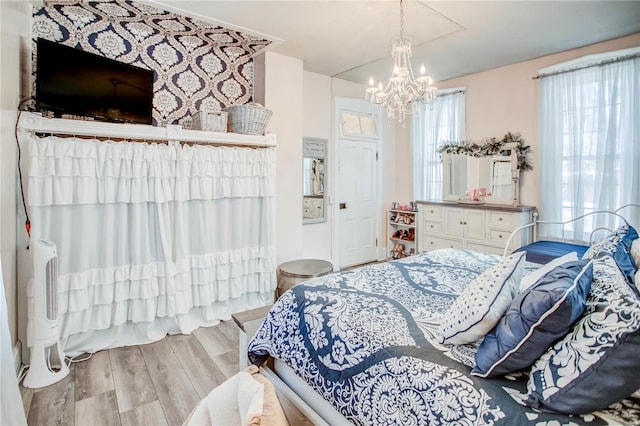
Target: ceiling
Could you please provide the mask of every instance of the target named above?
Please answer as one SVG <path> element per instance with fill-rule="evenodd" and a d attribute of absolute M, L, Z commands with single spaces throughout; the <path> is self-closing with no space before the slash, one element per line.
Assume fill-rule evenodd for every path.
<path fill-rule="evenodd" d="M 436 82 L 599 42 L 640 32 L 640 1 L 446 1 L 404 0 L 405 34 L 413 39 L 413 66 L 416 72 L 423 63 Z M 250 1 L 152 0 L 159 8 L 211 21 L 221 26 L 249 33 L 273 41 L 267 50 L 303 60 L 305 70 L 365 84 L 371 75 L 376 80 L 387 80 L 391 73 L 390 40 L 400 32 L 400 9 L 398 0 L 327 1 L 323 0 L 274 1 L 268 0 Z"/>

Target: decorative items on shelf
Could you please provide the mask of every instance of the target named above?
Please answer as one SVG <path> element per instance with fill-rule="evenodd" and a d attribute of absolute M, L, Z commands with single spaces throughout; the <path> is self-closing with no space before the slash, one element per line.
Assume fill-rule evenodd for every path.
<path fill-rule="evenodd" d="M 397 211 L 392 211 L 390 217 L 390 222 L 400 223 L 403 224 L 408 225 L 412 225 L 415 221 L 415 216 L 413 212 L 409 213 L 411 214 L 404 213 Z"/>
<path fill-rule="evenodd" d="M 232 133 L 249 134 L 264 135 L 266 127 L 273 113 L 272 111 L 264 107 L 258 103 L 251 103 L 247 104 L 230 106 L 222 110 L 229 113 L 229 127 Z"/>
<path fill-rule="evenodd" d="M 227 132 L 227 123 L 228 113 L 224 111 L 212 110 L 201 110 L 191 116 L 191 129 L 196 130 L 200 130 L 220 132 Z"/>
<path fill-rule="evenodd" d="M 465 199 L 459 199 L 457 202 L 461 204 L 484 204 L 484 198 L 488 195 L 492 195 L 487 192 L 486 188 L 473 188 L 468 190 L 465 194 Z"/>
<path fill-rule="evenodd" d="M 392 202 L 392 205 L 391 210 L 403 211 L 412 212 L 416 212 L 418 211 L 417 206 L 417 202 L 413 201 L 408 204 L 410 205 L 401 205 L 397 202 Z"/>
<path fill-rule="evenodd" d="M 406 252 L 405 245 L 401 244 L 395 244 L 393 249 L 391 251 L 391 258 L 394 259 L 398 259 L 410 256 L 416 253 L 414 248 L 412 248 L 408 251 L 410 252 Z"/>
<path fill-rule="evenodd" d="M 415 229 L 398 229 L 392 236 L 391 238 L 394 239 L 400 240 L 415 241 Z"/>
<path fill-rule="evenodd" d="M 499 140 L 494 137 L 488 138 L 483 143 L 478 143 L 471 141 L 453 141 L 443 144 L 438 150 L 439 153 L 457 154 L 463 154 L 475 157 L 483 157 L 497 155 L 501 153 L 504 149 L 505 145 L 510 144 L 515 144 L 515 150 L 517 154 L 517 169 L 522 171 L 534 169 L 527 156 L 531 151 L 531 147 L 526 144 L 520 133 L 515 133 L 507 132 L 503 138 Z"/>
<path fill-rule="evenodd" d="M 408 205 L 401 205 L 397 202 L 393 202 L 392 207 L 389 211 L 388 222 L 388 232 L 389 240 L 393 243 L 393 247 L 390 251 L 390 259 L 400 259 L 412 255 L 416 253 L 416 229 L 417 223 L 416 219 L 417 207 L 417 202 L 412 202 Z"/>

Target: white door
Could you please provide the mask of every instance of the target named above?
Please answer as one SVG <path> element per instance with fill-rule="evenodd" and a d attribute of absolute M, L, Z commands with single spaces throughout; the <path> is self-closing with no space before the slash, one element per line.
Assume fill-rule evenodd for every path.
<path fill-rule="evenodd" d="M 336 211 L 337 216 L 336 231 L 336 241 L 338 253 L 338 264 L 340 268 L 361 264 L 377 260 L 378 254 L 377 246 L 380 235 L 380 174 L 378 150 L 380 126 L 380 116 L 372 113 L 371 103 L 359 100 L 338 98 L 336 102 L 337 124 L 337 148 Z"/>

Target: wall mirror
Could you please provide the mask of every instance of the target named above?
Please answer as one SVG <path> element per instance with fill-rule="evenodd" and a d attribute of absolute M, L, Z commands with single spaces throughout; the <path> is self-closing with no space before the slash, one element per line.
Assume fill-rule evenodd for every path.
<path fill-rule="evenodd" d="M 449 201 L 475 203 L 484 202 L 492 204 L 513 205 L 519 205 L 519 174 L 517 154 L 513 146 L 507 144 L 498 154 L 484 157 L 476 157 L 463 154 L 442 153 L 443 177 L 443 199 Z M 486 194 L 481 201 L 474 201 L 472 196 L 467 195 L 467 191 L 475 188 L 486 188 Z"/>
<path fill-rule="evenodd" d="M 315 138 L 305 137 L 303 140 L 303 224 L 326 222 L 326 194 L 327 146 L 327 140 Z"/>

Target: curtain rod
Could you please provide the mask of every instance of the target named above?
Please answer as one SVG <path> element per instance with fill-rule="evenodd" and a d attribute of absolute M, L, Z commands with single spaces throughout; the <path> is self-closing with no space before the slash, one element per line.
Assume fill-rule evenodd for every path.
<path fill-rule="evenodd" d="M 457 90 L 449 92 L 448 92 L 441 94 L 435 96 L 440 97 L 441 97 L 457 94 L 463 93 L 461 94 L 466 94 L 466 90 Z M 447 89 L 442 89 L 445 90 Z"/>
<path fill-rule="evenodd" d="M 92 137 L 96 138 L 130 140 L 137 142 L 159 141 L 173 143 L 191 143 L 207 145 L 242 146 L 256 148 L 277 146 L 276 135 L 271 133 L 263 135 L 249 135 L 233 133 L 215 132 L 183 129 L 180 125 L 168 125 L 164 127 L 136 124 L 122 124 L 80 120 L 47 118 L 35 113 L 26 111 L 20 113 L 17 125 L 18 131 L 45 134 Z"/>
<path fill-rule="evenodd" d="M 50 137 L 54 136 L 62 139 L 69 138 L 92 140 L 97 140 L 101 142 L 125 142 L 140 143 L 157 144 L 170 145 L 174 144 L 191 146 L 196 145 L 206 146 L 225 147 L 252 148 L 256 148 L 254 149 L 270 147 L 266 145 L 255 145 L 235 143 L 213 142 L 191 141 L 160 139 L 138 138 L 111 137 L 105 136 L 86 135 L 63 133 L 40 132 L 33 132 L 34 135 L 41 138 Z"/>
<path fill-rule="evenodd" d="M 599 66 L 603 66 L 614 63 L 621 62 L 633 59 L 640 57 L 640 54 L 636 53 L 637 54 L 633 54 L 610 59 L 605 60 L 582 66 L 574 68 L 562 70 L 557 71 L 545 74 L 540 74 L 536 76 L 532 77 L 533 80 L 552 76 L 566 73 Z"/>

